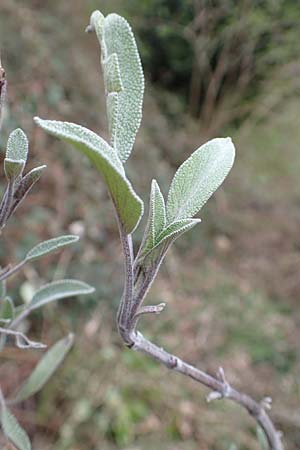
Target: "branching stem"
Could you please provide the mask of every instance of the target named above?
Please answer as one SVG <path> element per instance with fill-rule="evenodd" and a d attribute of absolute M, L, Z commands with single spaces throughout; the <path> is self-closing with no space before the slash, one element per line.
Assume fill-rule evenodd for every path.
<path fill-rule="evenodd" d="M 226 398 L 235 402 L 247 410 L 264 432 L 269 446 L 269 450 L 283 450 L 283 445 L 281 441 L 281 433 L 277 431 L 273 423 L 265 410 L 264 402 L 259 403 L 254 400 L 248 395 L 238 391 L 229 384 L 225 377 L 224 371 L 221 367 L 215 377 L 191 365 L 174 355 L 157 346 L 145 338 L 140 332 L 135 330 L 138 318 L 143 311 L 141 307 L 143 301 L 156 275 L 164 255 L 164 253 L 157 263 L 145 274 L 141 284 L 135 292 L 133 274 L 134 272 L 139 273 L 138 269 L 133 270 L 134 261 L 132 247 L 132 240 L 131 235 L 127 235 L 118 219 L 120 235 L 125 259 L 125 285 L 120 307 L 117 318 L 118 326 L 120 334 L 126 345 L 132 349 L 143 353 L 158 361 L 170 369 L 180 373 L 193 379 L 206 387 L 211 391 L 207 398 L 208 401 Z M 148 312 L 147 307 L 144 312 Z"/>

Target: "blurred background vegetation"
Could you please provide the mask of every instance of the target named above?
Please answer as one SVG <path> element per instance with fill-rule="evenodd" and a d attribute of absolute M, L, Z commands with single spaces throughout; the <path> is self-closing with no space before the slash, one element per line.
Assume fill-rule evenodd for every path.
<path fill-rule="evenodd" d="M 113 211 L 103 183 L 82 157 L 33 127 L 33 115 L 78 122 L 107 136 L 103 86 L 99 65 L 99 51 L 95 36 L 82 33 L 93 9 L 122 14 L 129 20 L 136 34 L 146 74 L 146 93 L 143 124 L 128 169 L 132 182 L 147 204 L 151 177 L 157 178 L 165 192 L 176 168 L 193 150 L 210 137 L 231 135 L 237 147 L 237 162 L 224 186 L 202 211 L 202 224 L 180 240 L 169 253 L 160 275 L 149 295 L 149 301 L 166 301 L 169 307 L 160 317 L 141 321 L 143 331 L 157 342 L 191 362 L 213 373 L 221 364 L 232 383 L 257 398 L 269 395 L 274 399 L 273 415 L 276 425 L 284 432 L 286 449 L 300 449 L 300 277 L 299 105 L 300 101 L 300 73 L 299 4 L 293 0 L 72 0 L 0 0 L 0 47 L 9 82 L 8 102 L 1 144 L 3 150 L 8 134 L 14 127 L 21 126 L 31 138 L 31 165 L 46 163 L 48 168 L 39 185 L 20 209 L 2 240 L 0 251 L 1 264 L 18 260 L 35 242 L 67 232 L 78 233 L 82 236 L 80 244 L 25 270 L 9 287 L 21 303 L 42 282 L 67 275 L 81 278 L 98 288 L 95 296 L 48 306 L 43 312 L 43 320 L 31 321 L 30 333 L 50 344 L 72 329 L 76 334 L 75 346 L 63 367 L 40 394 L 14 411 L 33 438 L 34 449 L 77 450 L 157 450 L 254 450 L 258 448 L 253 421 L 238 407 L 226 402 L 205 403 L 205 390 L 191 381 L 169 372 L 155 363 L 124 348 L 117 334 L 114 319 L 123 284 L 123 263 Z M 8 348 L 1 355 L 0 381 L 6 393 L 12 392 L 36 363 L 39 354 Z M 141 238 L 141 225 L 136 234 L 136 244 Z"/>

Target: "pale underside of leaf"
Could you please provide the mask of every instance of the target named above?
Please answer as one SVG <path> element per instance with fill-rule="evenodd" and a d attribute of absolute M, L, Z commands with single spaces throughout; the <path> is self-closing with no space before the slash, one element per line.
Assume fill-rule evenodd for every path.
<path fill-rule="evenodd" d="M 31 450 L 31 446 L 30 441 L 26 433 L 23 429 L 19 424 L 17 420 L 11 412 L 7 408 L 4 404 L 1 409 L 1 424 L 4 434 L 10 442 L 11 441 L 18 450 Z"/>
<path fill-rule="evenodd" d="M 64 122 L 44 120 L 35 117 L 36 123 L 42 128 L 50 134 L 60 138 L 70 143 L 77 149 L 88 157 L 104 178 L 121 221 L 124 228 L 127 233 L 131 233 L 137 226 L 143 213 L 143 202 L 134 191 L 131 184 L 125 175 L 123 166 L 114 149 L 107 144 L 102 138 L 91 131 L 78 125 Z"/>
<path fill-rule="evenodd" d="M 103 69 L 106 73 L 105 60 L 115 54 L 117 58 L 122 87 L 122 89 L 118 94 L 118 99 L 116 125 L 113 129 L 114 133 L 112 140 L 121 159 L 124 163 L 130 155 L 142 117 L 142 112 L 144 88 L 144 77 L 140 58 L 133 33 L 129 24 L 124 18 L 116 14 L 109 14 L 104 20 L 102 38 L 100 41 L 102 48 Z"/>
<path fill-rule="evenodd" d="M 74 235 L 66 235 L 47 240 L 42 242 L 38 244 L 30 250 L 27 254 L 25 258 L 27 261 L 35 259 L 40 257 L 53 251 L 55 251 L 74 242 L 78 241 L 79 237 Z"/>
<path fill-rule="evenodd" d="M 175 221 L 193 216 L 198 212 L 224 180 L 232 167 L 234 160 L 235 151 L 234 146 L 230 138 L 218 138 L 210 141 L 199 148 L 179 167 L 172 181 L 168 196 L 167 205 L 167 219 L 169 223 Z"/>
<path fill-rule="evenodd" d="M 86 283 L 76 280 L 68 279 L 60 280 L 49 283 L 40 288 L 34 295 L 29 305 L 30 310 L 32 310 L 51 302 L 65 298 L 80 295 L 84 295 L 92 293 L 96 290 Z"/>
<path fill-rule="evenodd" d="M 43 387 L 58 368 L 61 364 L 65 358 L 72 346 L 74 341 L 74 337 L 71 333 L 70 335 L 62 339 L 55 344 L 48 350 L 39 362 L 29 377 L 20 389 L 16 396 L 15 401 L 23 401 L 36 393 Z"/>

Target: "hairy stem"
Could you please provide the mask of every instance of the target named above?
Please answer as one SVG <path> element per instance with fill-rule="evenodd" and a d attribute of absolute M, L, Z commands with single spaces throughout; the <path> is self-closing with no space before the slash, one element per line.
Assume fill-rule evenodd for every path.
<path fill-rule="evenodd" d="M 122 246 L 124 257 L 125 279 L 124 290 L 119 309 L 117 318 L 117 322 L 120 334 L 127 345 L 131 344 L 129 337 L 130 325 L 130 317 L 133 297 L 134 285 L 133 264 L 134 258 L 133 253 L 133 249 L 132 236 L 127 234 L 124 229 L 122 224 L 117 214 L 117 219 Z"/>

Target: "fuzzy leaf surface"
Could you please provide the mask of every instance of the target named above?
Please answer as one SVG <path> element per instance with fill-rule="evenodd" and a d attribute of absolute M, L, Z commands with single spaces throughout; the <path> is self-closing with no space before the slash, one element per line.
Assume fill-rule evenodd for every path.
<path fill-rule="evenodd" d="M 20 160 L 24 161 L 24 165 L 25 164 L 27 160 L 28 150 L 28 140 L 25 134 L 21 128 L 14 130 L 10 135 L 7 144 L 6 154 L 6 158 L 13 160 Z"/>
<path fill-rule="evenodd" d="M 192 228 L 197 224 L 202 221 L 199 219 L 182 219 L 171 224 L 164 229 L 157 238 L 155 245 L 146 252 L 141 253 L 138 259 L 139 264 L 145 267 L 150 266 L 161 258 L 162 255 L 165 255 L 168 249 L 173 242 L 184 233 Z"/>
<path fill-rule="evenodd" d="M 64 235 L 59 237 L 47 240 L 42 242 L 38 244 L 29 251 L 26 255 L 25 259 L 28 261 L 36 259 L 51 252 L 59 249 L 70 244 L 78 241 L 79 237 L 75 235 Z"/>
<path fill-rule="evenodd" d="M 108 93 L 120 92 L 123 90 L 123 86 L 121 77 L 119 64 L 118 57 L 116 53 L 111 53 L 113 54 L 109 55 L 103 63 L 104 80 L 107 92 Z"/>
<path fill-rule="evenodd" d="M 230 170 L 234 162 L 235 150 L 234 146 L 230 138 L 216 138 L 203 145 L 194 152 L 178 169 L 172 181 L 168 196 L 167 205 L 167 221 L 169 223 L 194 216 L 202 207 L 216 190 L 223 182 Z"/>
<path fill-rule="evenodd" d="M 39 362 L 29 377 L 20 389 L 16 396 L 16 401 L 23 401 L 36 393 L 43 387 L 58 368 L 61 364 L 70 350 L 73 344 L 74 340 L 74 335 L 70 334 L 53 345 L 45 354 Z"/>
<path fill-rule="evenodd" d="M 122 162 L 126 161 L 130 154 L 141 122 L 144 90 L 144 77 L 140 58 L 134 36 L 130 26 L 124 18 L 116 14 L 109 14 L 105 19 L 99 11 L 95 11 L 91 17 L 91 25 L 96 31 L 102 50 L 102 64 L 107 93 L 118 91 L 117 115 L 115 127 L 110 127 L 113 131 L 111 138 L 112 143 L 116 149 Z M 119 64 L 113 64 L 119 69 L 111 71 L 112 66 L 106 63 L 113 56 L 114 60 Z M 110 81 L 115 79 L 119 71 L 121 81 L 114 89 L 115 82 Z"/>
<path fill-rule="evenodd" d="M 141 255 L 146 253 L 150 250 L 156 245 L 158 237 L 165 227 L 166 225 L 166 215 L 165 204 L 163 196 L 161 192 L 158 184 L 156 180 L 152 180 L 150 196 L 149 212 L 148 221 L 146 227 L 141 251 L 140 253 Z"/>
<path fill-rule="evenodd" d="M 194 227 L 197 224 L 201 222 L 201 219 L 194 219 L 190 218 L 188 219 L 182 219 L 174 222 L 167 226 L 160 234 L 157 239 L 157 244 L 155 245 L 159 245 L 166 240 L 170 239 L 174 240 L 182 234 L 187 231 Z"/>
<path fill-rule="evenodd" d="M 35 293 L 29 305 L 30 310 L 38 308 L 41 306 L 56 300 L 59 300 L 64 298 L 93 293 L 95 289 L 86 283 L 78 280 L 68 279 L 63 279 L 65 280 L 60 280 L 49 283 L 43 286 L 37 291 Z"/>
<path fill-rule="evenodd" d="M 1 424 L 3 432 L 9 441 L 11 441 L 18 450 L 31 450 L 31 444 L 26 432 L 24 430 L 20 425 L 17 420 L 14 416 L 8 409 L 4 404 L 1 409 Z"/>
<path fill-rule="evenodd" d="M 131 184 L 125 175 L 123 166 L 114 149 L 99 136 L 91 131 L 85 128 L 75 124 L 64 122 L 44 120 L 35 117 L 36 123 L 47 132 L 72 144 L 78 150 L 87 156 L 102 175 L 106 183 L 122 223 L 126 232 L 130 233 L 135 229 L 139 222 L 143 212 L 143 202 L 134 191 Z"/>

